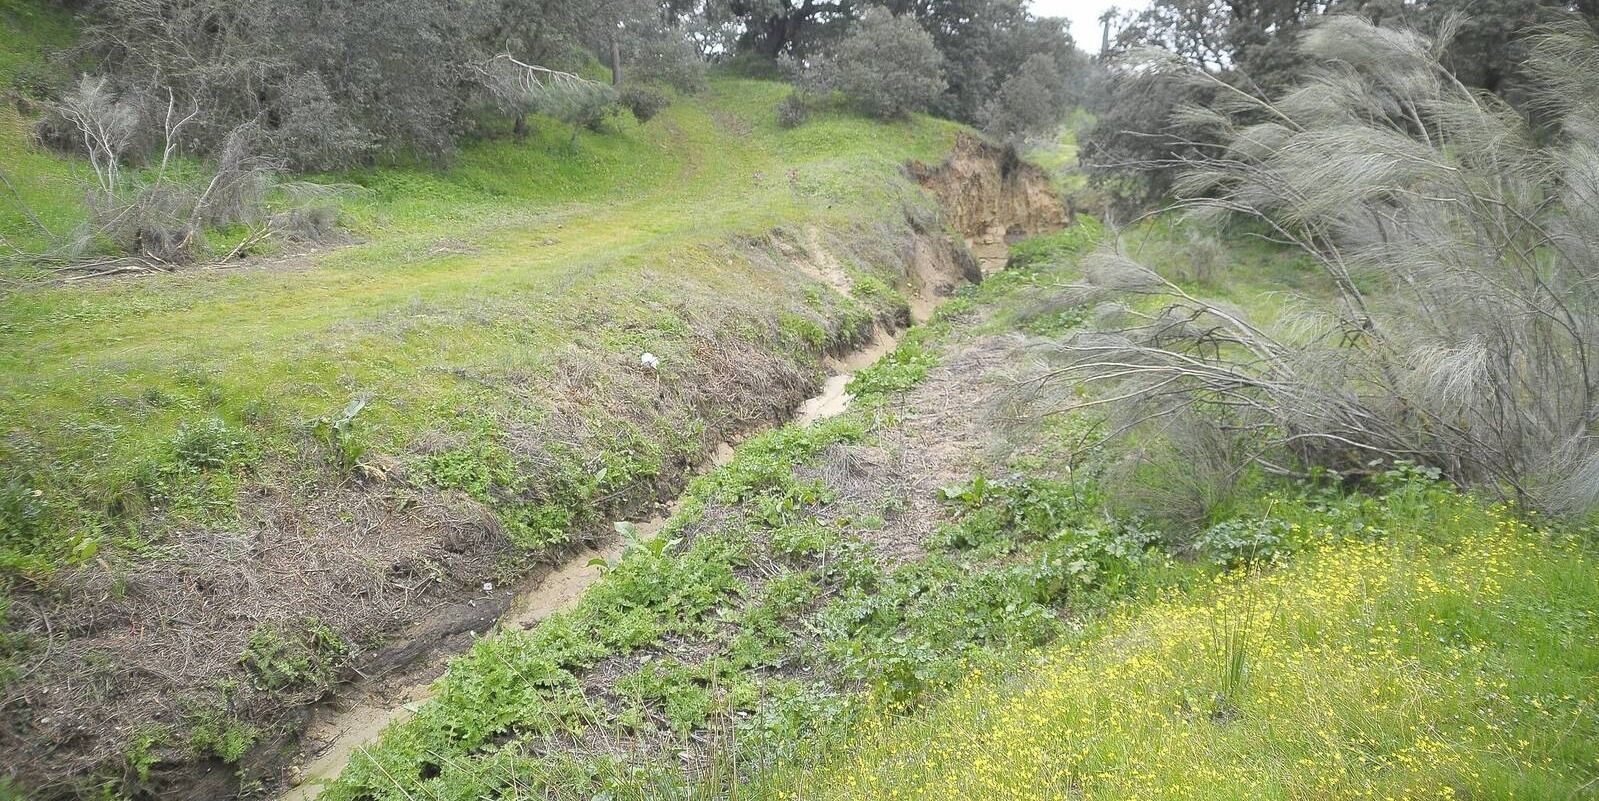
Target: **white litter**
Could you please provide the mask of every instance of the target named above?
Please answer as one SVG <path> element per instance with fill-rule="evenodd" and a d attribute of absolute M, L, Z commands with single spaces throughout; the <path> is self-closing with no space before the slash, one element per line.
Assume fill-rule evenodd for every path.
<path fill-rule="evenodd" d="M 661 360 L 652 353 L 646 352 L 641 355 L 640 362 L 642 366 L 653 370 L 658 368 Z"/>

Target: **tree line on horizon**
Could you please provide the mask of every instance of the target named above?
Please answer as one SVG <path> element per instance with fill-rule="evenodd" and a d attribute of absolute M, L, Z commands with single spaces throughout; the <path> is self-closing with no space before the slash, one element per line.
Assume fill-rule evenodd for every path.
<path fill-rule="evenodd" d="M 1064 88 L 1085 65 L 1061 19 L 1034 17 L 1023 0 L 950 0 L 878 3 L 757 0 L 272 0 L 243 4 L 219 0 L 55 0 L 78 14 L 81 33 L 77 44 L 46 67 L 17 79 L 34 99 L 102 117 L 93 127 L 110 128 L 117 160 L 142 162 L 159 156 L 170 133 L 192 154 L 215 158 L 244 134 L 255 152 L 296 170 L 332 170 L 391 159 L 445 160 L 464 141 L 524 130 L 528 115 L 542 115 L 598 129 L 608 115 L 624 109 L 646 118 L 667 101 L 665 89 L 692 93 L 702 85 L 707 64 L 723 63 L 752 76 L 805 79 L 811 87 L 854 89 L 879 78 L 894 99 L 883 103 L 851 94 L 863 111 L 887 118 L 922 111 L 981 126 L 998 116 L 992 101 L 1027 66 L 1038 82 Z M 41 126 L 41 140 L 64 149 L 84 151 L 82 124 L 62 114 Z"/>

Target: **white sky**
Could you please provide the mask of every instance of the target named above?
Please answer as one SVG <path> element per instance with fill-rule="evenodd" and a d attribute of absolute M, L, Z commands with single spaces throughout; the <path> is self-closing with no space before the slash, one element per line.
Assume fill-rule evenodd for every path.
<path fill-rule="evenodd" d="M 1100 15 L 1113 6 L 1123 9 L 1142 8 L 1146 0 L 1030 0 L 1031 10 L 1038 16 L 1065 17 L 1071 21 L 1070 31 L 1079 48 L 1090 54 L 1097 54 L 1101 39 L 1101 29 L 1098 20 Z"/>

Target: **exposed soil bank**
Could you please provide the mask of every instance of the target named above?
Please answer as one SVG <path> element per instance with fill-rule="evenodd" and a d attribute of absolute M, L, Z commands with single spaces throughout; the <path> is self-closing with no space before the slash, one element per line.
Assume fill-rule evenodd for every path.
<path fill-rule="evenodd" d="M 937 167 L 914 163 L 907 168 L 910 175 L 937 199 L 946 221 L 965 238 L 970 251 L 986 274 L 1004 266 L 1008 243 L 1023 236 L 1058 229 L 1067 224 L 1067 210 L 1052 188 L 1048 174 L 1043 169 L 1021 160 L 1013 148 L 999 148 L 973 136 L 961 135 L 948 159 Z"/>

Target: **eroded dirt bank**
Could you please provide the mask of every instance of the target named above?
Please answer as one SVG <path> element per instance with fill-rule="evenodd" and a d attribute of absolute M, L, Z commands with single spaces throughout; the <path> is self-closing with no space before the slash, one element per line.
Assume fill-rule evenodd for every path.
<path fill-rule="evenodd" d="M 1021 160 L 1013 148 L 995 146 L 973 136 L 961 135 L 948 159 L 935 167 L 913 162 L 908 168 L 909 175 L 936 198 L 947 222 L 965 238 L 969 251 L 985 274 L 1003 268 L 1009 243 L 1027 235 L 1060 228 L 1067 223 L 1067 212 L 1044 169 Z"/>
<path fill-rule="evenodd" d="M 416 471 L 417 461 L 462 446 L 447 435 L 421 453 L 365 459 L 351 474 L 334 481 L 307 480 L 306 465 L 322 457 L 309 451 L 254 478 L 239 496 L 239 530 L 190 530 L 164 522 L 160 509 L 151 509 L 148 530 L 168 532 L 151 552 L 132 558 L 110 556 L 36 594 L 21 596 L 10 615 L 47 646 L 0 698 L 0 746 L 12 780 L 38 798 L 80 797 L 105 790 L 143 798 L 223 798 L 276 781 L 301 752 L 300 737 L 331 687 L 354 681 L 364 695 L 392 696 L 436 674 L 444 659 L 506 615 L 522 589 L 570 580 L 563 566 L 612 546 L 611 520 L 648 519 L 718 447 L 741 434 L 789 419 L 804 399 L 815 397 L 822 411 L 838 404 L 842 383 L 824 383 L 812 353 L 774 351 L 775 338 L 728 335 L 750 318 L 776 326 L 767 309 L 728 306 L 725 319 L 685 318 L 688 336 L 665 371 L 614 356 L 595 364 L 590 354 L 572 353 L 551 367 L 540 390 L 483 380 L 494 391 L 526 393 L 529 403 L 547 407 L 536 423 L 510 426 L 508 448 L 524 471 L 554 470 L 563 454 L 602 436 L 604 421 L 630 421 L 644 432 L 665 430 L 681 419 L 701 421 L 690 442 L 668 449 L 660 470 L 593 497 L 565 541 L 530 558 L 512 543 L 501 518 L 482 499 L 432 483 Z M 824 300 L 814 319 L 825 352 L 843 356 L 927 313 L 962 282 L 981 278 L 969 251 L 944 233 L 946 223 L 971 240 L 997 228 L 1009 234 L 1045 230 L 1065 217 L 1053 195 L 1040 194 L 1025 165 L 1006 165 L 1003 153 L 965 138 L 945 165 L 909 168 L 946 210 L 940 220 L 909 211 L 903 225 L 889 232 L 776 231 L 762 241 L 728 244 L 731 255 L 851 294 L 850 273 L 863 259 L 896 264 L 903 303 L 877 303 L 866 316 L 846 314 L 836 300 Z"/>

